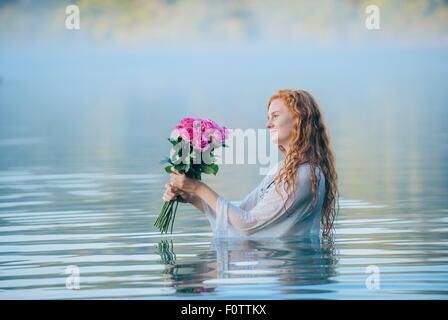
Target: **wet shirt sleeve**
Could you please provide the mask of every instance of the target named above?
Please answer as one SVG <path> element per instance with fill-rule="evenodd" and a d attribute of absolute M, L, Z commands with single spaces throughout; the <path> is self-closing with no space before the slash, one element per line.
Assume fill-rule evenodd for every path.
<path fill-rule="evenodd" d="M 249 194 L 247 202 L 244 202 L 239 206 L 232 204 L 231 202 L 220 196 L 217 201 L 216 219 L 214 229 L 215 236 L 222 237 L 226 237 L 229 225 L 238 230 L 244 235 L 249 235 L 258 231 L 283 218 L 287 218 L 292 213 L 293 217 L 290 222 L 297 222 L 297 219 L 305 219 L 312 210 L 312 200 L 311 179 L 309 166 L 301 166 L 297 172 L 296 181 L 296 190 L 292 196 L 287 200 L 287 195 L 285 190 L 283 184 L 276 190 L 274 185 L 263 192 L 256 201 L 250 201 L 255 196 Z M 255 204 L 253 207 L 248 204 Z"/>

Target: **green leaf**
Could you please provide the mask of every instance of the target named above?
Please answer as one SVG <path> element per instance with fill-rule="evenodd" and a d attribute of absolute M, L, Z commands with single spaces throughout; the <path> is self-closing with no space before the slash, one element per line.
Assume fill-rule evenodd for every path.
<path fill-rule="evenodd" d="M 211 174 L 216 175 L 218 171 L 219 167 L 215 164 L 210 164 L 212 165 L 202 165 L 201 170 L 203 172 L 207 174 Z"/>
<path fill-rule="evenodd" d="M 217 174 L 219 169 L 218 165 L 214 164 L 210 165 L 212 166 L 213 174 L 215 175 Z"/>
<path fill-rule="evenodd" d="M 181 137 L 179 137 L 176 139 L 167 138 L 168 141 L 173 145 L 175 145 L 181 141 Z"/>
<path fill-rule="evenodd" d="M 171 169 L 172 167 L 172 165 L 167 166 L 165 167 L 165 171 L 168 173 L 172 173 Z"/>
<path fill-rule="evenodd" d="M 212 173 L 212 169 L 211 166 L 207 165 L 202 165 L 201 170 L 203 173 L 210 174 Z"/>
<path fill-rule="evenodd" d="M 200 180 L 201 180 L 201 172 L 198 172 L 196 171 L 191 170 L 189 171 L 187 176 L 193 179 Z"/>
<path fill-rule="evenodd" d="M 172 164 L 171 161 L 171 159 L 167 157 L 161 161 L 160 160 L 160 164 Z"/>
<path fill-rule="evenodd" d="M 186 164 L 180 163 L 181 164 L 177 164 L 173 167 L 180 173 L 185 173 Z"/>

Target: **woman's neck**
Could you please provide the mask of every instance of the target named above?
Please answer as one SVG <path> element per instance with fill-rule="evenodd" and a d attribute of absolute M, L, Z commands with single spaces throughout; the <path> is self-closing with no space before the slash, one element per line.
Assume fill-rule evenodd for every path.
<path fill-rule="evenodd" d="M 279 149 L 282 154 L 286 157 L 287 154 L 289 150 L 289 146 L 288 144 L 286 145 L 279 145 Z"/>

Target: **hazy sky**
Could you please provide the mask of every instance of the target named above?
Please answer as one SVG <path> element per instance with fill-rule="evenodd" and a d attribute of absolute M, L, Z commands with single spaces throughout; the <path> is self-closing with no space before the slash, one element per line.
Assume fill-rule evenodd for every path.
<path fill-rule="evenodd" d="M 186 47 L 205 44 L 210 45 L 235 46 L 246 45 L 291 46 L 355 47 L 376 45 L 387 46 L 446 46 L 448 42 L 448 2 L 439 0 L 425 1 L 381 1 L 377 0 L 361 1 L 303 1 L 299 0 L 289 1 L 203 1 L 189 0 L 183 1 L 167 0 L 147 1 L 92 0 L 88 1 L 0 1 L 0 39 L 5 45 L 47 44 L 51 43 L 62 45 L 83 41 L 92 44 L 138 46 L 153 46 L 162 45 Z M 65 28 L 66 6 L 75 3 L 80 9 L 81 30 L 71 31 Z M 369 5 L 375 5 L 379 8 L 380 30 L 367 30 L 365 23 L 370 14 L 365 11 Z"/>

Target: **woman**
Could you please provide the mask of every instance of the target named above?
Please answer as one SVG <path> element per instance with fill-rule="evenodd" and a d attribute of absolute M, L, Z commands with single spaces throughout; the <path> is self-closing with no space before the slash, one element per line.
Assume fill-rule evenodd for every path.
<path fill-rule="evenodd" d="M 215 237 L 232 237 L 249 236 L 267 237 L 290 236 L 328 236 L 333 233 L 338 201 L 337 173 L 335 166 L 335 159 L 320 108 L 311 94 L 304 90 L 281 90 L 270 98 L 267 107 L 268 118 L 267 125 L 272 139 L 284 156 L 276 169 L 265 177 L 257 187 L 237 206 L 222 197 L 203 182 L 189 178 L 176 172 L 171 175 L 171 183 L 167 184 L 163 199 L 167 202 L 180 194 L 183 202 L 189 202 L 206 214 L 212 226 Z"/>

